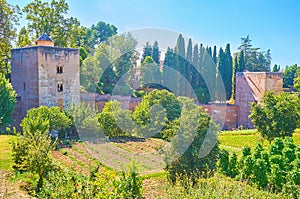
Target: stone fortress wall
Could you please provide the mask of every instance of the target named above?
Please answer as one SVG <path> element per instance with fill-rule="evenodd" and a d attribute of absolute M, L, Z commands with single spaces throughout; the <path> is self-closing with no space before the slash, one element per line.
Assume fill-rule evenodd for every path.
<path fill-rule="evenodd" d="M 119 96 L 101 95 L 94 93 L 80 93 L 80 80 L 79 49 L 54 47 L 54 42 L 44 33 L 40 38 L 36 40 L 36 46 L 25 47 L 25 48 L 12 49 L 12 69 L 11 80 L 13 87 L 17 93 L 17 102 L 15 112 L 13 116 L 15 120 L 15 126 L 18 126 L 30 108 L 41 106 L 58 106 L 63 109 L 69 104 L 75 103 L 76 104 L 82 101 L 94 106 L 96 110 L 101 111 L 107 101 L 112 100 L 118 100 L 123 108 L 134 110 L 135 106 L 140 102 L 141 98 L 135 98 Z M 248 117 L 250 113 L 250 102 L 259 102 L 265 92 L 270 91 L 277 93 L 282 92 L 283 82 L 283 77 L 282 73 L 263 72 L 238 72 L 236 76 L 235 104 L 219 104 L 215 103 L 209 104 L 199 104 L 212 118 L 216 122 L 220 124 L 222 129 L 232 129 L 241 126 L 249 128 L 254 127 L 251 121 Z"/>

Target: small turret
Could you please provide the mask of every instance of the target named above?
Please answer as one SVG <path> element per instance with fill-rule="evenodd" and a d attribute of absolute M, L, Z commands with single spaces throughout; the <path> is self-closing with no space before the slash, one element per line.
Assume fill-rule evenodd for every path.
<path fill-rule="evenodd" d="M 45 33 L 44 34 L 40 36 L 36 41 L 35 39 L 35 45 L 38 46 L 50 46 L 54 47 L 54 43 L 52 39 Z"/>

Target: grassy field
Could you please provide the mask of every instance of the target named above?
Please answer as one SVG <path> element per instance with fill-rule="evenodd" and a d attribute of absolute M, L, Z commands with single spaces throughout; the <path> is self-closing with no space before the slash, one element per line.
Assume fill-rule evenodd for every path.
<path fill-rule="evenodd" d="M 12 146 L 13 145 L 9 144 L 15 140 L 15 136 L 4 135 L 0 135 L 0 154 L 1 152 L 0 159 L 0 170 L 9 170 L 12 166 Z"/>
<path fill-rule="evenodd" d="M 220 133 L 218 138 L 220 142 L 220 148 L 228 150 L 230 152 L 235 152 L 239 155 L 241 151 L 244 146 L 248 146 L 252 148 L 253 148 L 259 143 L 263 144 L 264 147 L 267 147 L 270 143 L 266 140 L 262 140 L 260 134 L 255 130 L 242 130 L 238 131 L 223 131 Z M 300 129 L 297 129 L 294 134 L 293 137 L 294 143 L 299 144 L 300 144 Z"/>

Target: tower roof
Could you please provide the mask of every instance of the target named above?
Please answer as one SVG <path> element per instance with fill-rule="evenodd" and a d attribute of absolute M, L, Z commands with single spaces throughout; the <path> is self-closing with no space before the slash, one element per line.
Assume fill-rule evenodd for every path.
<path fill-rule="evenodd" d="M 54 43 L 52 39 L 45 33 L 43 33 L 36 41 L 35 39 L 35 44 L 38 46 L 52 46 L 53 48 L 54 44 Z"/>
<path fill-rule="evenodd" d="M 53 40 L 45 33 L 44 33 L 35 41 L 48 41 L 53 42 Z"/>

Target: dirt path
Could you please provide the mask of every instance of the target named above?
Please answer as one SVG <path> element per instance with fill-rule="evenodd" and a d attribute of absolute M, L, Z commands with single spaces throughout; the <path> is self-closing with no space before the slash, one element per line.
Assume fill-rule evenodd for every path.
<path fill-rule="evenodd" d="M 19 187 L 18 185 L 13 183 L 8 180 L 9 176 L 9 171 L 6 171 L 0 170 L 0 199 L 30 199 L 34 198 L 30 196 L 23 191 L 18 188 Z"/>

